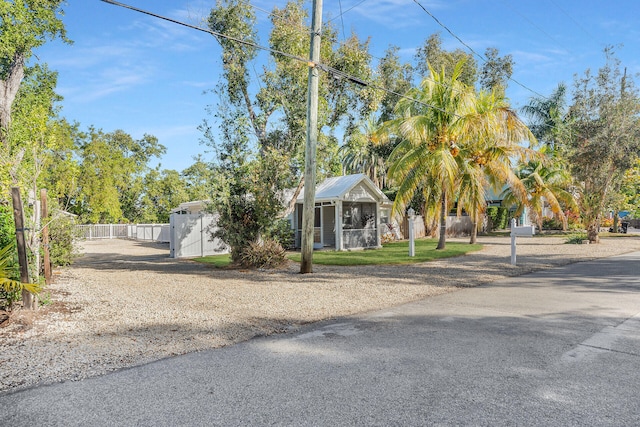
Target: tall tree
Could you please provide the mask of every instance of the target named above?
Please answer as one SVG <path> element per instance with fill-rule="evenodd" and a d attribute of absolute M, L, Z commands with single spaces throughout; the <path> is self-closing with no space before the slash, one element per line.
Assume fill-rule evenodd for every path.
<path fill-rule="evenodd" d="M 259 152 L 270 146 L 290 156 L 290 180 L 292 184 L 303 168 L 303 161 L 306 125 L 307 62 L 297 58 L 308 58 L 309 40 L 308 14 L 301 0 L 291 0 L 282 8 L 275 7 L 271 15 L 272 27 L 268 45 L 274 50 L 271 54 L 271 66 L 264 66 L 260 83 L 251 87 L 250 76 L 255 74 L 251 63 L 257 53 L 254 47 L 231 40 L 221 38 L 224 74 L 217 91 L 219 95 L 223 93 L 229 96 L 229 106 L 238 109 L 248 118 L 251 130 L 250 141 L 256 141 Z M 323 43 L 321 49 L 321 61 L 326 72 L 320 75 L 319 100 L 319 127 L 318 156 L 319 178 L 340 170 L 337 155 L 338 143 L 332 133 L 339 125 L 345 124 L 348 129 L 354 129 L 359 117 L 367 115 L 375 105 L 370 102 L 374 92 L 355 88 L 350 80 L 341 78 L 345 73 L 368 81 L 373 76 L 369 66 L 368 42 L 361 41 L 354 35 L 341 43 L 336 42 L 335 30 L 329 24 L 323 27 Z M 251 43 L 258 43 L 253 9 L 240 0 L 218 0 L 209 17 L 209 25 L 211 29 Z M 298 57 L 284 56 L 275 51 L 287 53 Z"/>
<path fill-rule="evenodd" d="M 0 141 L 6 144 L 6 133 L 11 121 L 12 106 L 25 73 L 25 67 L 34 49 L 44 44 L 46 40 L 59 37 L 68 42 L 64 25 L 57 16 L 63 12 L 60 8 L 64 0 L 1 0 L 0 5 Z"/>
<path fill-rule="evenodd" d="M 181 172 L 181 177 L 183 181 L 190 200 L 208 200 L 211 198 L 213 190 L 213 184 L 215 179 L 215 175 L 212 164 L 203 160 L 202 156 L 199 155 L 194 158 L 194 163 L 190 166 Z"/>
<path fill-rule="evenodd" d="M 481 91 L 476 94 L 473 113 L 467 118 L 467 140 L 465 144 L 460 144 L 460 151 L 456 159 L 460 172 L 456 182 L 458 207 L 458 215 L 465 209 L 472 221 L 470 244 L 475 243 L 481 216 L 485 213 L 487 206 L 487 190 L 497 192 L 506 187 L 510 189 L 512 194 L 522 199 L 526 197 L 525 189 L 512 168 L 513 160 L 535 157 L 535 152 L 520 145 L 525 141 L 534 142 L 535 138 L 510 107 L 501 88 L 497 88 L 490 91 Z"/>
<path fill-rule="evenodd" d="M 456 197 L 463 178 L 471 181 L 465 184 L 467 205 L 477 211 L 483 173 L 476 167 L 471 167 L 471 163 L 481 166 L 485 157 L 485 166 L 493 162 L 496 170 L 504 171 L 504 167 L 498 168 L 498 164 L 507 162 L 510 155 L 518 152 L 517 142 L 533 138 L 528 129 L 505 104 L 492 94 L 479 100 L 473 88 L 460 81 L 465 62 L 458 62 L 451 75 L 447 75 L 445 70 L 437 72 L 432 68 L 430 78 L 425 79 L 420 87 L 409 91 L 396 107 L 397 118 L 387 124 L 391 134 L 399 135 L 403 139 L 391 155 L 390 177 L 398 186 L 398 191 L 394 204 L 394 210 L 400 213 L 414 196 L 417 189 L 421 188 L 427 201 L 434 201 L 438 209 L 435 213 L 440 222 L 440 236 L 437 249 L 444 249 L 446 244 L 446 221 L 447 213 Z M 488 157 L 493 151 L 495 158 Z M 496 155 L 501 150 L 505 155 Z"/>
<path fill-rule="evenodd" d="M 401 62 L 398 53 L 400 47 L 392 46 L 387 49 L 384 56 L 379 62 L 377 68 L 377 80 L 380 86 L 389 90 L 389 92 L 384 92 L 381 97 L 379 111 L 379 122 L 385 122 L 393 119 L 393 110 L 402 95 L 408 91 L 412 86 L 412 68 L 410 64 Z"/>
<path fill-rule="evenodd" d="M 526 189 L 527 197 L 516 196 L 509 188 L 503 194 L 503 205 L 517 205 L 516 216 L 522 215 L 525 206 L 529 207 L 531 217 L 535 222 L 539 230 L 542 230 L 545 204 L 549 206 L 552 214 L 562 222 L 564 231 L 568 226 L 566 214 L 567 209 L 577 214 L 578 207 L 573 194 L 569 190 L 572 182 L 569 172 L 565 165 L 556 161 L 551 157 L 540 159 L 531 159 L 527 162 L 520 163 L 516 170 L 516 174 Z"/>
<path fill-rule="evenodd" d="M 171 210 L 179 206 L 179 204 L 190 200 L 184 181 L 178 171 L 165 169 L 162 170 L 158 167 L 148 172 L 142 180 L 144 191 L 140 198 L 139 205 L 139 217 L 131 219 L 137 222 L 156 223 L 168 223 Z"/>
<path fill-rule="evenodd" d="M 573 174 L 578 183 L 579 201 L 583 222 L 586 228 L 589 241 L 596 243 L 599 241 L 599 229 L 602 216 L 611 196 L 620 185 L 626 171 L 633 167 L 638 156 L 640 148 L 640 100 L 633 80 L 622 67 L 620 61 L 616 58 L 612 47 L 607 47 L 604 52 L 606 59 L 605 65 L 594 75 L 588 69 L 582 77 L 576 77 L 570 114 L 572 133 L 569 156 Z"/>
<path fill-rule="evenodd" d="M 104 222 L 117 222 L 126 219 L 123 207 L 129 206 L 136 197 L 131 197 L 131 190 L 138 191 L 133 184 L 148 171 L 148 162 L 153 158 L 162 155 L 165 151 L 165 147 L 158 143 L 157 138 L 145 134 L 141 140 L 135 140 L 128 134 L 121 130 L 108 133 L 90 127 L 88 134 L 82 136 L 80 143 L 81 172 L 78 184 L 79 188 L 78 196 L 70 210 L 79 215 L 86 221 L 91 223 Z"/>
<path fill-rule="evenodd" d="M 5 149 L 0 153 L 2 177 L 2 192 L 6 194 L 9 185 L 36 190 L 41 173 L 50 166 L 54 152 L 64 147 L 70 140 L 62 135 L 64 124 L 57 119 L 57 109 L 55 104 L 62 99 L 55 91 L 57 80 L 57 73 L 51 71 L 45 66 L 36 65 L 27 71 L 26 77 L 19 90 L 13 106 L 13 119 L 5 135 Z"/>
<path fill-rule="evenodd" d="M 499 50 L 496 48 L 487 48 L 485 52 L 486 61 L 482 66 L 480 72 L 480 87 L 487 90 L 495 90 L 504 93 L 508 85 L 508 80 L 512 77 L 514 62 L 512 55 L 508 54 L 502 57 L 499 56 Z"/>
<path fill-rule="evenodd" d="M 381 189 L 386 187 L 387 166 L 386 161 L 393 148 L 393 141 L 384 144 L 378 141 L 378 126 L 373 116 L 370 116 L 368 120 L 360 126 L 358 130 L 350 135 L 347 139 L 346 143 L 341 146 L 339 151 L 342 159 L 343 169 L 344 173 L 361 173 L 365 174 Z"/>
<path fill-rule="evenodd" d="M 477 64 L 472 55 L 460 49 L 449 51 L 443 49 L 440 33 L 434 33 L 427 38 L 423 46 L 418 48 L 415 55 L 415 70 L 420 81 L 430 75 L 430 70 L 432 69 L 439 73 L 444 69 L 445 74 L 451 76 L 458 63 L 463 63 L 462 69 L 458 78 L 459 81 L 471 87 L 475 86 L 478 77 Z"/>
<path fill-rule="evenodd" d="M 529 126 L 532 132 L 543 146 L 547 154 L 553 157 L 562 158 L 562 154 L 566 151 L 566 146 L 570 137 L 569 108 L 567 104 L 567 86 L 561 82 L 549 97 L 534 97 L 530 99 L 528 104 L 522 107 L 521 112 L 529 118 L 531 122 Z"/>
<path fill-rule="evenodd" d="M 220 212 L 222 222 L 237 215 L 237 209 L 247 209 L 255 214 L 243 216 L 243 220 L 254 225 L 244 227 L 245 235 L 222 236 L 232 247 L 233 257 L 239 256 L 241 245 L 249 243 L 262 233 L 268 232 L 268 223 L 262 220 L 263 212 L 278 213 L 271 206 L 285 187 L 301 187 L 306 135 L 306 104 L 309 62 L 300 58 L 309 58 L 309 36 L 308 15 L 301 0 L 293 0 L 272 10 L 269 45 L 272 49 L 269 64 L 263 68 L 256 84 L 250 84 L 250 76 L 255 75 L 252 62 L 257 53 L 254 46 L 227 39 L 221 39 L 224 74 L 216 89 L 220 100 L 215 112 L 215 121 L 204 123 L 205 138 L 211 142 L 218 151 L 219 163 L 226 165 L 218 170 L 224 177 L 221 188 L 214 192 L 213 203 L 227 215 Z M 368 42 L 360 40 L 353 35 L 339 44 L 332 25 L 326 25 L 323 29 L 320 64 L 312 64 L 320 68 L 318 126 L 319 132 L 317 154 L 318 178 L 339 173 L 338 140 L 334 134 L 341 124 L 348 134 L 355 130 L 358 118 L 375 108 L 376 91 L 355 87 L 351 75 L 365 81 L 373 78 L 369 65 Z M 253 8 L 240 0 L 218 0 L 209 17 L 209 25 L 211 29 L 254 44 L 258 44 Z M 272 174 L 257 187 L 248 184 L 266 171 Z M 237 173 L 252 174 L 237 181 Z M 264 202 L 267 206 L 251 208 L 256 202 Z M 242 234 L 243 230 L 233 229 L 238 233 Z M 238 191 L 250 192 L 241 195 Z"/>

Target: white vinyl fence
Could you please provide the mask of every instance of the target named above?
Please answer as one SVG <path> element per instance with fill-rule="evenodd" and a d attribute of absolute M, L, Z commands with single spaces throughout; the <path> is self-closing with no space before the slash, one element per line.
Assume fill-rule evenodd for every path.
<path fill-rule="evenodd" d="M 171 214 L 170 224 L 102 224 L 80 225 L 76 226 L 81 230 L 81 236 L 88 240 L 99 239 L 132 239 L 142 241 L 150 241 L 169 244 L 170 258 L 186 258 L 228 253 L 228 247 L 218 239 L 211 240 L 211 234 L 216 228 L 217 216 L 209 214 Z"/>
<path fill-rule="evenodd" d="M 217 227 L 217 215 L 207 214 L 172 214 L 170 217 L 170 257 L 175 258 L 186 258 L 228 253 L 228 248 L 220 239 L 211 239 L 211 234 Z"/>
<path fill-rule="evenodd" d="M 88 225 L 80 225 L 76 226 L 81 230 L 81 236 L 86 239 L 90 240 L 97 239 L 107 239 L 126 238 L 138 240 L 161 242 L 166 243 L 170 241 L 170 228 L 169 224 L 92 224 Z"/>

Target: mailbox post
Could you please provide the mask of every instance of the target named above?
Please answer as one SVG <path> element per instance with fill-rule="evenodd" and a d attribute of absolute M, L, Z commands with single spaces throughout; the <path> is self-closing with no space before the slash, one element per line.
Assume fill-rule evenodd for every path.
<path fill-rule="evenodd" d="M 408 216 L 408 223 L 409 245 L 409 256 L 414 258 L 415 254 L 415 233 L 414 226 L 415 212 L 413 208 L 409 208 L 407 212 Z"/>
<path fill-rule="evenodd" d="M 511 225 L 511 265 L 516 265 L 516 237 L 519 236 L 528 237 L 532 237 L 535 233 L 535 226 L 531 225 L 520 226 L 516 226 L 516 220 L 512 218 Z"/>

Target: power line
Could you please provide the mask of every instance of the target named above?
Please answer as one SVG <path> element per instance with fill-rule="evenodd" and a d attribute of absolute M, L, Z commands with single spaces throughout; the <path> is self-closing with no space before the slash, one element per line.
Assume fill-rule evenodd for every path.
<path fill-rule="evenodd" d="M 339 0 L 340 15 L 339 16 L 341 21 L 343 36 L 344 39 L 346 39 L 346 35 L 345 33 L 343 16 L 344 14 L 342 10 L 342 0 Z"/>
<path fill-rule="evenodd" d="M 587 35 L 593 40 L 595 41 L 595 37 L 590 33 L 575 19 L 566 11 L 562 8 L 553 0 L 548 0 L 566 16 L 575 23 L 578 28 L 579 28 Z"/>
<path fill-rule="evenodd" d="M 503 0 L 503 3 L 515 13 L 537 30 L 539 31 L 563 49 L 570 52 L 570 49 L 568 49 L 557 40 L 525 15 L 521 13 L 509 4 L 509 1 Z"/>
<path fill-rule="evenodd" d="M 425 13 L 426 13 L 433 19 L 443 28 L 463 45 L 472 53 L 486 63 L 487 59 L 482 55 L 478 53 L 453 32 L 436 17 L 430 12 L 417 0 L 413 0 L 416 4 L 422 8 Z M 541 94 L 534 90 L 521 83 L 514 78 L 510 77 L 509 79 L 518 85 L 527 90 L 543 98 L 547 98 Z"/>
<path fill-rule="evenodd" d="M 366 86 L 407 99 L 424 106 L 444 112 L 446 111 L 437 107 L 416 99 L 409 97 L 379 86 L 375 86 L 372 82 L 365 81 L 355 76 L 345 73 L 321 63 L 315 63 L 305 58 L 278 50 L 260 45 L 208 29 L 189 24 L 148 11 L 112 0 L 101 0 L 101 1 L 128 9 L 193 29 L 213 35 L 217 38 L 224 38 L 241 44 L 247 46 L 266 51 L 308 64 L 309 67 L 317 67 L 326 72 L 336 74 L 359 86 Z M 453 114 L 459 118 L 460 116 Z"/>
<path fill-rule="evenodd" d="M 330 19 L 326 22 L 329 23 L 338 18 L 342 19 L 343 15 L 359 6 L 363 3 L 367 1 L 368 0 L 361 0 L 360 2 L 349 8 L 343 11 L 341 9 L 340 15 L 331 19 Z"/>

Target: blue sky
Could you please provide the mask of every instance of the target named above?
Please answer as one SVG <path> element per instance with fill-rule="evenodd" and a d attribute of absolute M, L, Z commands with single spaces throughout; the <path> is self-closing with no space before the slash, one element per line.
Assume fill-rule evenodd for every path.
<path fill-rule="evenodd" d="M 97 0 L 68 0 L 63 19 L 73 44 L 49 43 L 36 52 L 37 58 L 59 72 L 58 92 L 64 97 L 62 115 L 86 128 L 91 125 L 107 132 L 120 129 L 139 139 L 146 133 L 156 136 L 168 151 L 160 161 L 163 168 L 182 170 L 193 163 L 193 155 L 202 154 L 206 160 L 212 158 L 209 148 L 199 143 L 202 134 L 196 128 L 208 115 L 205 108 L 216 103 L 214 95 L 206 91 L 215 87 L 221 71 L 220 48 L 213 36 Z M 513 77 L 528 89 L 511 82 L 507 94 L 514 108 L 519 108 L 537 93 L 547 95 L 561 82 L 572 84 L 574 74 L 581 74 L 588 68 L 595 70 L 604 63 L 603 48 L 608 45 L 624 45 L 616 53 L 631 74 L 640 72 L 640 0 L 597 1 L 593 0 L 418 0 L 422 5 L 476 52 L 483 54 L 487 47 L 499 48 L 500 54 L 511 54 L 516 62 Z M 324 0 L 323 22 L 331 21 L 343 39 L 355 31 L 362 39 L 371 37 L 371 55 L 381 57 L 390 45 L 398 45 L 403 59 L 409 61 L 431 33 L 440 32 L 445 49 L 465 48 L 412 0 Z M 119 0 L 124 3 L 198 26 L 215 4 L 215 0 Z M 259 22 L 261 44 L 266 45 L 269 31 L 267 13 L 274 5 L 283 6 L 283 0 L 251 0 Z M 312 0 L 306 0 L 305 5 L 310 10 Z"/>

